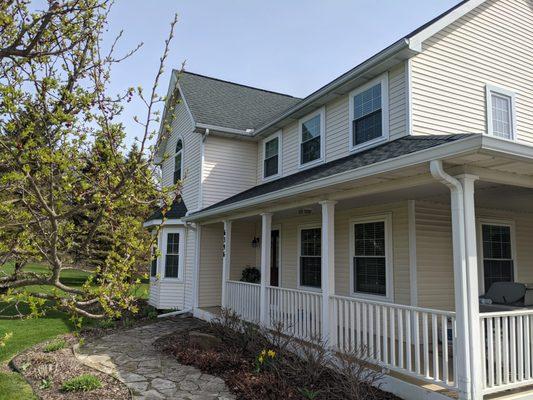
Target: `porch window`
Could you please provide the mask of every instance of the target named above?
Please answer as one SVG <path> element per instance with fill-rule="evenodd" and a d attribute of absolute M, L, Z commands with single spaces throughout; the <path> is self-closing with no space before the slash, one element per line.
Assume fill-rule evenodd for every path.
<path fill-rule="evenodd" d="M 165 277 L 170 278 L 179 278 L 179 261 L 180 256 L 179 252 L 180 244 L 180 233 L 167 233 L 167 242 L 165 260 Z"/>
<path fill-rule="evenodd" d="M 388 117 L 387 116 L 387 88 L 388 86 L 386 74 L 376 80 L 362 87 L 357 89 L 350 94 L 350 104 L 351 136 L 350 141 L 352 150 L 360 147 L 365 147 L 373 143 L 379 142 L 386 138 Z"/>
<path fill-rule="evenodd" d="M 355 223 L 353 227 L 354 231 L 353 282 L 354 292 L 383 296 L 387 296 L 387 273 L 386 230 L 385 221 L 370 221 L 362 223 Z"/>
<path fill-rule="evenodd" d="M 324 123 L 324 109 L 322 109 L 306 118 L 300 120 L 300 165 L 302 166 L 312 164 L 321 160 L 322 160 L 323 149 Z"/>
<path fill-rule="evenodd" d="M 321 288 L 321 228 L 311 228 L 309 229 L 301 229 L 300 234 L 300 286 L 306 287 Z"/>
<path fill-rule="evenodd" d="M 507 225 L 498 225 L 482 224 L 483 255 L 484 279 L 485 292 L 487 291 L 494 282 L 510 282 L 514 281 L 514 264 L 512 252 L 511 233 L 511 227 Z"/>
<path fill-rule="evenodd" d="M 182 179 L 182 156 L 183 144 L 181 139 L 177 141 L 176 150 L 174 160 L 174 174 L 173 183 L 175 184 Z"/>
<path fill-rule="evenodd" d="M 279 174 L 280 155 L 279 157 L 280 149 L 280 136 L 279 132 L 276 136 L 268 139 L 264 143 L 264 148 L 263 175 L 264 179 L 273 177 Z"/>
<path fill-rule="evenodd" d="M 494 87 L 487 85 L 487 112 L 488 134 L 495 137 L 508 140 L 514 140 L 515 136 L 515 97 L 515 93 L 507 90 Z"/>

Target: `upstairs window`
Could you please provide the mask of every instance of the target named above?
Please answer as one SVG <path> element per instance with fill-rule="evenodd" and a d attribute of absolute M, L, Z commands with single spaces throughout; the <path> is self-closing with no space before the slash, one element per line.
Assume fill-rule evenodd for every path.
<path fill-rule="evenodd" d="M 350 94 L 350 135 L 351 149 L 365 147 L 374 143 L 382 141 L 388 137 L 388 117 L 387 100 L 388 80 L 385 74 L 384 76 L 362 87 L 357 89 Z"/>
<path fill-rule="evenodd" d="M 300 260 L 300 286 L 304 287 L 321 288 L 321 228 L 312 228 L 308 229 L 300 229 L 300 252 L 299 256 Z"/>
<path fill-rule="evenodd" d="M 514 106 L 515 93 L 504 89 L 502 89 L 487 85 L 487 112 L 488 134 L 495 137 L 508 140 L 515 140 L 515 104 Z"/>
<path fill-rule="evenodd" d="M 263 162 L 263 179 L 272 178 L 279 175 L 280 171 L 280 133 L 278 133 L 272 137 L 268 138 L 264 141 L 263 148 L 264 161 Z"/>
<path fill-rule="evenodd" d="M 323 159 L 323 146 L 325 118 L 325 113 L 323 107 L 322 109 L 300 120 L 299 124 L 300 142 L 300 165 L 302 166 L 311 165 L 320 161 Z"/>
<path fill-rule="evenodd" d="M 177 141 L 176 150 L 174 158 L 174 174 L 173 183 L 175 184 L 182 179 L 182 158 L 183 144 L 181 139 Z"/>

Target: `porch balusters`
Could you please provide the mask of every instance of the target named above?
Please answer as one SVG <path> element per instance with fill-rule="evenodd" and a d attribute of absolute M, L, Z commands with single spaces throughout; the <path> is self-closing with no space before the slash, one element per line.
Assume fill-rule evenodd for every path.
<path fill-rule="evenodd" d="M 269 326 L 269 306 L 267 286 L 270 284 L 270 260 L 272 213 L 261 213 L 262 221 L 261 248 L 261 278 L 260 301 L 260 323 L 264 326 Z"/>

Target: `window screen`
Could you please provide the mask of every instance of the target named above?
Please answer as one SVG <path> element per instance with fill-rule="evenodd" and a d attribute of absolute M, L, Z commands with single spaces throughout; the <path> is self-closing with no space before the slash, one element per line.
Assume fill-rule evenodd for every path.
<path fill-rule="evenodd" d="M 354 108 L 353 133 L 353 145 L 356 146 L 378 138 L 383 135 L 382 122 L 382 98 L 381 94 L 382 86 L 380 83 L 354 96 L 353 104 Z"/>
<path fill-rule="evenodd" d="M 485 292 L 487 291 L 494 282 L 512 282 L 514 279 L 514 264 L 512 256 L 511 234 L 511 230 L 509 226 L 499 225 L 483 225 L 482 226 L 483 254 Z"/>
<path fill-rule="evenodd" d="M 301 151 L 301 159 L 300 161 L 302 165 L 321 158 L 321 116 L 320 114 L 302 123 Z"/>
<path fill-rule="evenodd" d="M 180 237 L 179 233 L 167 233 L 167 245 L 165 261 L 165 277 L 176 278 L 179 276 L 179 243 Z"/>
<path fill-rule="evenodd" d="M 300 285 L 303 286 L 321 288 L 321 228 L 314 228 L 312 229 L 301 229 L 300 248 Z"/>
<path fill-rule="evenodd" d="M 277 137 L 265 143 L 264 154 L 264 176 L 265 178 L 276 175 L 278 174 L 279 156 L 279 138 Z"/>
<path fill-rule="evenodd" d="M 512 109 L 511 111 L 512 103 L 510 97 L 495 93 L 491 93 L 492 103 L 492 134 L 495 136 L 506 139 L 512 139 Z"/>
<path fill-rule="evenodd" d="M 377 222 L 362 223 L 354 225 L 354 258 L 353 262 L 354 274 L 354 287 L 355 291 L 365 293 L 386 296 L 386 277 L 385 222 L 381 221 Z"/>

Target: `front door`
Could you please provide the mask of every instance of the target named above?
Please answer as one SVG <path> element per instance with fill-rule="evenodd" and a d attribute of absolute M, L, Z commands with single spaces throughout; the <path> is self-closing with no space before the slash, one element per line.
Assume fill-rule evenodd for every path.
<path fill-rule="evenodd" d="M 279 265 L 280 243 L 280 230 L 271 230 L 271 247 L 270 262 L 271 266 L 270 273 L 270 285 L 275 287 L 279 286 Z"/>

